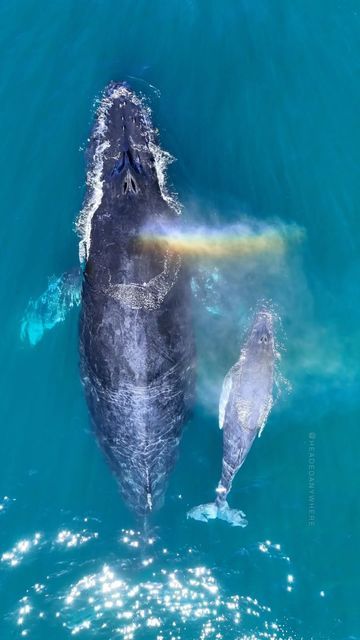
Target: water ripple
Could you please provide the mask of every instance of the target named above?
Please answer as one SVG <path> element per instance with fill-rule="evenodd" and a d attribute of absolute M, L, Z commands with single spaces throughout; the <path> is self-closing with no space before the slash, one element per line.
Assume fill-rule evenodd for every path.
<path fill-rule="evenodd" d="M 34 583 L 19 600 L 13 618 L 20 637 L 38 638 L 40 625 L 52 631 L 58 627 L 69 637 L 78 635 L 84 638 L 118 638 L 124 640 L 183 640 L 190 638 L 224 640 L 230 637 L 235 640 L 296 640 L 277 619 L 270 606 L 247 594 L 243 586 L 239 583 L 239 593 L 228 593 L 216 575 L 216 570 L 200 562 L 194 549 L 189 548 L 181 553 L 174 553 L 162 545 L 161 540 L 153 536 L 144 537 L 140 532 L 130 529 L 122 530 L 117 542 L 118 554 L 104 562 L 90 555 L 86 561 L 67 562 L 59 573 L 58 564 L 64 565 L 57 554 L 72 549 L 76 554 L 79 547 L 99 538 L 99 533 L 83 528 L 78 532 L 64 527 L 48 539 L 39 534 L 18 543 L 1 558 L 11 568 L 16 566 L 26 554 L 36 547 L 41 555 L 47 549 L 57 552 L 54 571 L 45 580 Z M 264 541 L 253 551 L 261 556 L 265 553 L 286 561 L 285 568 L 289 569 L 288 558 L 283 555 L 280 544 Z M 286 571 L 284 581 L 288 588 L 294 586 L 294 576 Z M 133 556 L 125 562 L 121 549 Z"/>

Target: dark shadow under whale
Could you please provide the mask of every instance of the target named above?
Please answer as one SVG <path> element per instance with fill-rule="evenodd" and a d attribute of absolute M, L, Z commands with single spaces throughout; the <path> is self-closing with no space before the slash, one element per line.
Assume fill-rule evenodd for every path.
<path fill-rule="evenodd" d="M 81 375 L 91 416 L 99 442 L 114 471 L 124 497 L 129 506 L 141 515 L 161 506 L 169 474 L 174 464 L 181 434 L 193 403 L 194 385 L 194 345 L 192 329 L 190 280 L 187 268 L 179 254 L 163 243 L 143 244 L 141 231 L 150 224 L 175 225 L 178 215 L 162 191 L 156 164 L 156 147 L 149 115 L 141 100 L 125 85 L 112 83 L 107 89 L 100 104 L 90 146 L 89 187 L 84 209 L 87 214 L 82 218 L 84 271 L 80 320 L 80 349 Z"/>

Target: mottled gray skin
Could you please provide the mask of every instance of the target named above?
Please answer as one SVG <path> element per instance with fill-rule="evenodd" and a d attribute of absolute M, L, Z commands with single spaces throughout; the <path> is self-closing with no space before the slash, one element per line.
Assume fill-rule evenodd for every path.
<path fill-rule="evenodd" d="M 234 526 L 246 527 L 247 523 L 245 515 L 242 511 L 230 508 L 226 500 L 235 476 L 245 460 L 257 435 L 261 434 L 272 406 L 272 395 L 274 379 L 274 368 L 277 355 L 274 342 L 272 313 L 263 308 L 256 315 L 247 340 L 241 352 L 239 360 L 230 370 L 224 380 L 219 406 L 219 425 L 223 430 L 223 455 L 221 479 L 217 488 L 216 502 L 199 505 L 193 508 L 188 512 L 187 516 L 206 523 L 210 519 L 220 518 Z"/>
<path fill-rule="evenodd" d="M 217 489 L 216 505 L 220 510 L 225 503 L 235 475 L 245 460 L 257 435 L 261 433 L 272 406 L 272 394 L 274 379 L 274 368 L 276 356 L 276 351 L 274 343 L 272 315 L 268 311 L 262 310 L 256 316 L 248 338 L 238 361 L 227 374 L 224 384 L 220 405 L 220 425 L 223 429 L 223 455 L 221 479 Z"/>
<path fill-rule="evenodd" d="M 131 90 L 123 89 L 108 110 L 106 118 L 108 148 L 104 151 L 102 200 L 92 219 L 90 248 L 84 272 L 80 326 L 80 349 L 82 378 L 92 419 L 99 442 L 114 471 L 125 501 L 140 516 L 161 506 L 169 474 L 175 462 L 179 441 L 193 402 L 194 382 L 194 347 L 192 331 L 189 275 L 178 255 L 165 256 L 163 246 L 144 247 L 141 238 L 142 229 L 150 224 L 174 224 L 177 215 L 164 199 L 159 186 L 152 150 L 152 137 L 147 116 Z M 106 95 L 113 95 L 117 85 L 111 84 Z M 164 273 L 158 286 L 156 275 Z M 145 284 L 155 277 L 154 284 Z"/>

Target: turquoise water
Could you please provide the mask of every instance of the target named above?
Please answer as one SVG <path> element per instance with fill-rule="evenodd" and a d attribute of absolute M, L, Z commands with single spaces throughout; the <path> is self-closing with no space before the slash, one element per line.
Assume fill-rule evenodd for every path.
<path fill-rule="evenodd" d="M 234 0 L 132 1 L 54 1 L 50 3 L 23 0 L 0 3 L 0 55 L 2 232 L 0 253 L 2 316 L 1 348 L 0 553 L 0 638 L 66 639 L 74 635 L 84 638 L 164 639 L 247 638 L 354 640 L 360 637 L 358 555 L 359 519 L 357 442 L 359 419 L 359 239 L 357 215 L 360 197 L 359 112 L 360 16 L 357 2 Z M 83 153 L 94 112 L 94 102 L 110 79 L 126 80 L 148 98 L 163 146 L 178 160 L 169 167 L 169 180 L 184 206 L 184 216 L 204 222 L 236 222 L 244 214 L 271 224 L 295 224 L 304 229 L 303 243 L 290 247 L 284 262 L 230 261 L 226 266 L 222 313 L 213 316 L 195 304 L 199 358 L 199 395 L 193 420 L 188 424 L 164 508 L 153 521 L 152 543 L 143 548 L 136 521 L 123 505 L 112 477 L 90 431 L 78 373 L 76 310 L 33 349 L 19 340 L 20 321 L 30 297 L 42 294 L 50 277 L 76 265 L 78 248 L 73 226 L 84 196 L 85 170 Z M 292 386 L 285 385 L 265 428 L 236 481 L 229 501 L 246 512 L 249 522 L 247 529 L 231 528 L 219 521 L 206 525 L 185 519 L 188 507 L 210 500 L 220 472 L 221 435 L 217 427 L 216 406 L 222 377 L 236 360 L 253 305 L 260 296 L 270 297 L 281 315 L 282 373 Z"/>

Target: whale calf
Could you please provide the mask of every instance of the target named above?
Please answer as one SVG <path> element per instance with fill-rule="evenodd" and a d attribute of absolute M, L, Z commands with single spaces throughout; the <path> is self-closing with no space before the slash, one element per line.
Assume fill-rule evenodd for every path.
<path fill-rule="evenodd" d="M 154 243 L 145 247 L 142 241 L 142 231 L 148 224 L 175 224 L 178 216 L 162 189 L 162 178 L 156 165 L 156 145 L 149 115 L 140 99 L 124 84 L 110 83 L 99 106 L 89 150 L 88 192 L 78 226 L 82 237 L 81 256 L 84 263 L 80 319 L 80 350 L 81 376 L 92 421 L 99 442 L 115 474 L 125 501 L 140 516 L 161 506 L 169 474 L 174 464 L 182 430 L 192 408 L 194 389 L 194 343 L 192 330 L 190 277 L 181 256 L 171 248 Z"/>
<path fill-rule="evenodd" d="M 223 453 L 221 478 L 216 491 L 215 502 L 195 507 L 188 512 L 188 517 L 205 522 L 209 519 L 220 518 L 235 526 L 246 526 L 247 522 L 245 515 L 242 511 L 229 508 L 227 500 L 235 475 L 243 464 L 257 435 L 261 435 L 273 403 L 274 368 L 277 355 L 274 339 L 272 312 L 262 308 L 256 315 L 248 337 L 238 360 L 225 377 L 219 404 L 219 425 L 223 432 Z"/>

